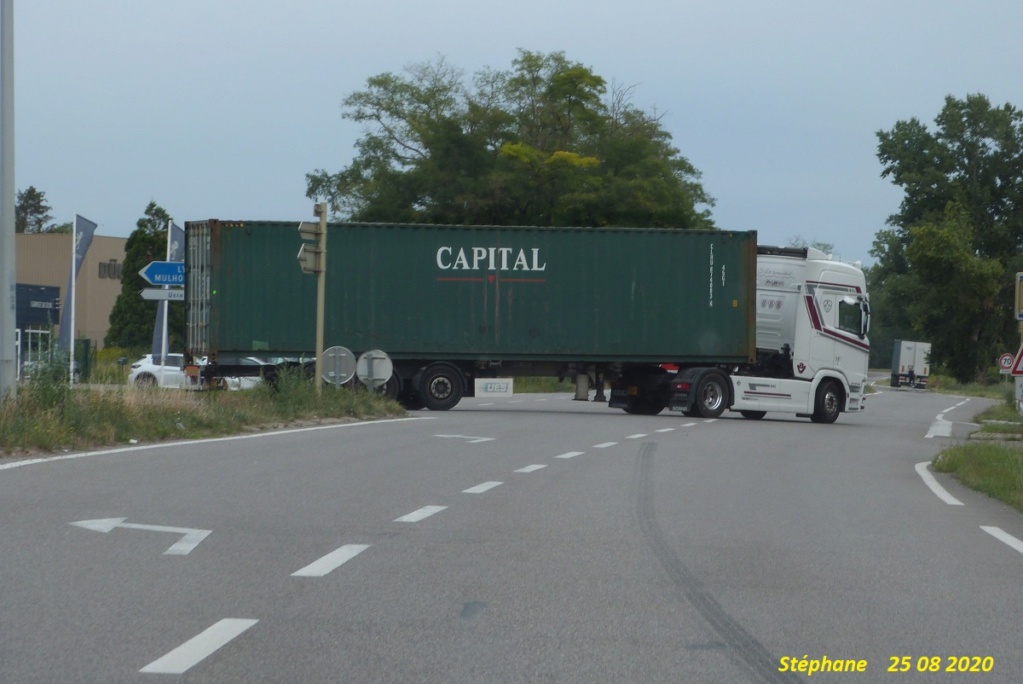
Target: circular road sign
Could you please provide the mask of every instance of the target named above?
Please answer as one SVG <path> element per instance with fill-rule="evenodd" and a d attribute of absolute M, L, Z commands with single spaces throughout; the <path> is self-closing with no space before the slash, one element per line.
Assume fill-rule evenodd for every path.
<path fill-rule="evenodd" d="M 1014 355 L 1010 353 L 1003 353 L 999 358 L 999 365 L 1001 369 L 1006 370 L 1011 370 L 1014 359 Z"/>
<path fill-rule="evenodd" d="M 357 362 L 353 353 L 347 348 L 340 346 L 334 346 L 324 350 L 322 359 L 323 373 L 322 378 L 324 382 L 339 387 L 349 381 L 355 375 Z"/>
<path fill-rule="evenodd" d="M 358 360 L 356 370 L 359 379 L 368 387 L 376 389 L 382 387 L 391 378 L 393 371 L 393 365 L 388 355 L 380 350 L 371 350 L 363 353 Z"/>

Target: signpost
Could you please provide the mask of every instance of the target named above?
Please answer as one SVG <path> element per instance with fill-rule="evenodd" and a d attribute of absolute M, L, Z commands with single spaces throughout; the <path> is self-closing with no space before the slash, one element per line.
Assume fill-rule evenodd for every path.
<path fill-rule="evenodd" d="M 1001 374 L 1010 374 L 1013 367 L 1014 355 L 1010 353 L 1003 353 L 999 358 L 999 366 Z"/>
<path fill-rule="evenodd" d="M 147 288 L 140 291 L 141 296 L 144 300 L 155 301 L 184 301 L 185 298 L 183 289 L 171 289 Z"/>
<path fill-rule="evenodd" d="M 139 271 L 139 275 L 149 283 L 153 285 L 172 285 L 183 286 L 185 281 L 185 272 L 184 263 L 180 261 L 152 261 Z"/>

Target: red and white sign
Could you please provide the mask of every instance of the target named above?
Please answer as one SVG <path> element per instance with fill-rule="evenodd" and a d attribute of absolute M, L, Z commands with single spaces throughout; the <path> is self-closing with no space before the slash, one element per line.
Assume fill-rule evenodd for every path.
<path fill-rule="evenodd" d="M 1009 374 L 1013 366 L 1014 356 L 1010 353 L 1003 353 L 999 358 L 999 366 L 1001 374 Z"/>
<path fill-rule="evenodd" d="M 1022 345 L 1013 360 L 1011 370 L 1011 375 L 1016 376 L 1023 376 L 1023 347 Z"/>

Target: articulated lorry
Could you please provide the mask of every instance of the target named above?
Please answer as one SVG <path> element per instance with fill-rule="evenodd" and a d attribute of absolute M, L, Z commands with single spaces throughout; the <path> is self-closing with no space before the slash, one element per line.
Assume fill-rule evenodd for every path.
<path fill-rule="evenodd" d="M 900 387 L 905 384 L 915 388 L 925 388 L 930 374 L 930 364 L 931 344 L 926 342 L 903 340 L 896 339 L 894 343 L 890 383 L 891 387 Z"/>
<path fill-rule="evenodd" d="M 862 411 L 867 375 L 869 307 L 862 271 L 810 249 L 758 247 L 755 232 L 606 228 L 561 228 L 329 223 L 325 281 L 324 347 L 343 346 L 355 354 L 381 349 L 390 357 L 394 370 L 383 391 L 412 409 L 447 410 L 474 393 L 475 379 L 535 376 L 571 378 L 579 389 L 611 383 L 610 406 L 638 414 L 656 414 L 667 409 L 713 418 L 729 408 L 756 419 L 771 411 L 808 416 L 819 422 L 833 422 L 841 411 Z M 216 387 L 218 378 L 261 374 L 272 380 L 283 365 L 311 365 L 315 349 L 317 277 L 303 273 L 295 257 L 302 242 L 295 222 L 209 220 L 186 223 L 185 294 L 187 352 L 196 386 Z"/>

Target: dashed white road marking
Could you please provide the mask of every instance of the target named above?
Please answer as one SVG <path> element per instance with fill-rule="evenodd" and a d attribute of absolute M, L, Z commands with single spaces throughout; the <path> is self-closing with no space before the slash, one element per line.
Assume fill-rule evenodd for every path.
<path fill-rule="evenodd" d="M 531 473 L 544 468 L 548 466 L 541 464 L 534 464 L 516 470 L 513 472 L 520 473 Z"/>
<path fill-rule="evenodd" d="M 417 522 L 446 509 L 446 506 L 429 505 L 417 510 L 404 516 L 395 519 L 394 522 Z"/>
<path fill-rule="evenodd" d="M 370 547 L 370 545 L 358 544 L 349 544 L 341 547 L 317 560 L 292 574 L 293 577 L 321 577 L 328 574 Z"/>
<path fill-rule="evenodd" d="M 639 439 L 647 436 L 647 434 L 645 433 L 639 433 L 631 435 L 625 437 L 625 439 Z"/>
<path fill-rule="evenodd" d="M 572 452 L 567 452 L 563 454 L 556 456 L 556 458 L 563 459 L 569 459 L 583 454 L 585 452 L 575 451 L 570 451 Z"/>
<path fill-rule="evenodd" d="M 981 526 L 981 529 L 1020 553 L 1023 554 L 1023 541 L 1005 532 L 998 527 L 990 526 Z"/>
<path fill-rule="evenodd" d="M 482 493 L 501 485 L 503 482 L 492 481 L 488 481 L 462 491 L 462 493 L 476 494 Z"/>
<path fill-rule="evenodd" d="M 682 424 L 680 427 L 684 428 L 693 427 L 697 425 L 697 423 L 685 423 L 687 424 Z"/>
<path fill-rule="evenodd" d="M 606 442 L 598 444 L 597 444 L 592 447 L 594 448 L 602 449 L 617 445 L 617 442 Z"/>
<path fill-rule="evenodd" d="M 478 406 L 492 406 L 496 404 L 493 402 L 488 402 L 486 403 L 480 403 L 476 405 Z"/>
<path fill-rule="evenodd" d="M 949 505 L 963 505 L 963 503 L 951 495 L 942 487 L 928 470 L 928 461 L 916 464 L 915 468 L 919 475 L 927 486 L 931 489 L 933 493 Z"/>
<path fill-rule="evenodd" d="M 141 673 L 182 674 L 256 624 L 259 620 L 249 619 L 223 619 L 175 649 L 141 669 Z"/>
<path fill-rule="evenodd" d="M 671 432 L 675 430 L 675 428 L 662 428 L 664 429 L 659 429 L 654 432 L 660 433 L 664 433 Z"/>

